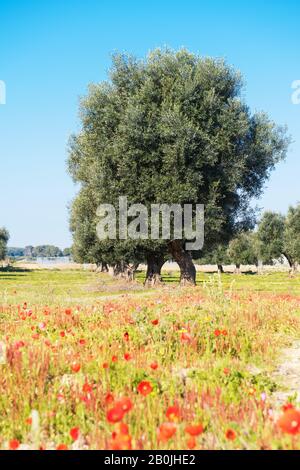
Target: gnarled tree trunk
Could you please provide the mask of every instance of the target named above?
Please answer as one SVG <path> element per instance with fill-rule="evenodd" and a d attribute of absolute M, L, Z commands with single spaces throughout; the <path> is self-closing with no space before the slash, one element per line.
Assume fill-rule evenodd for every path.
<path fill-rule="evenodd" d="M 119 279 L 123 279 L 129 282 L 133 281 L 134 279 L 135 273 L 139 265 L 139 263 L 137 263 L 129 264 L 124 261 L 123 261 L 116 263 L 113 267 L 113 276 L 119 278 Z"/>
<path fill-rule="evenodd" d="M 222 264 L 218 264 L 217 266 L 218 270 L 218 274 L 219 272 L 220 274 L 224 273 L 224 270 Z"/>
<path fill-rule="evenodd" d="M 172 256 L 179 266 L 180 270 L 180 285 L 196 285 L 196 269 L 193 262 L 191 254 L 184 249 L 183 244 L 181 240 L 174 240 L 169 243 L 169 249 Z"/>
<path fill-rule="evenodd" d="M 162 267 L 165 262 L 165 259 L 163 255 L 157 254 L 152 254 L 147 256 L 147 269 L 146 276 L 144 284 L 145 286 L 152 287 L 158 284 L 161 284 L 162 281 L 161 276 L 161 271 Z"/>

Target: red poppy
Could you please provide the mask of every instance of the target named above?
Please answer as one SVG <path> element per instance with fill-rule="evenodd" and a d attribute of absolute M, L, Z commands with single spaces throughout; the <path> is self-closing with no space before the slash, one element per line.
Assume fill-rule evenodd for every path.
<path fill-rule="evenodd" d="M 127 332 L 125 332 L 123 337 L 124 339 L 124 341 L 128 342 L 129 340 L 129 333 Z"/>
<path fill-rule="evenodd" d="M 282 406 L 282 410 L 285 411 L 292 409 L 294 409 L 294 405 L 290 403 L 288 403 Z"/>
<path fill-rule="evenodd" d="M 60 334 L 61 337 L 65 337 L 65 332 L 63 331 L 61 331 Z"/>
<path fill-rule="evenodd" d="M 117 362 L 118 361 L 118 357 L 116 355 L 112 356 L 112 360 L 111 358 L 112 362 Z"/>
<path fill-rule="evenodd" d="M 80 432 L 80 431 L 79 427 L 73 427 L 72 429 L 71 427 L 70 434 L 71 438 L 75 441 L 79 438 Z"/>
<path fill-rule="evenodd" d="M 105 369 L 107 369 L 109 366 L 110 365 L 106 362 L 102 364 L 102 367 Z"/>
<path fill-rule="evenodd" d="M 86 344 L 86 340 L 84 339 L 80 339 L 79 342 L 80 345 L 85 345 Z"/>
<path fill-rule="evenodd" d="M 277 423 L 281 430 L 282 431 L 289 434 L 294 435 L 298 434 L 300 431 L 300 411 L 299 411 L 295 409 L 289 409 L 284 412 L 284 413 L 279 419 Z"/>
<path fill-rule="evenodd" d="M 151 321 L 152 325 L 154 325 L 155 326 L 159 324 L 159 320 L 157 319 Z"/>
<path fill-rule="evenodd" d="M 116 406 L 120 406 L 124 412 L 125 413 L 129 412 L 132 409 L 133 405 L 131 399 L 127 397 L 123 397 L 116 401 Z"/>
<path fill-rule="evenodd" d="M 195 449 L 196 445 L 196 441 L 195 437 L 191 436 L 188 440 L 187 443 L 187 447 L 190 451 L 191 450 Z"/>
<path fill-rule="evenodd" d="M 182 332 L 181 335 L 181 341 L 183 342 L 190 343 L 192 340 L 192 335 L 191 337 L 190 333 L 186 332 Z"/>
<path fill-rule="evenodd" d="M 113 436 L 109 446 L 111 450 L 131 450 L 132 448 L 131 437 L 126 433 L 127 434 L 122 433 L 118 434 L 115 433 Z"/>
<path fill-rule="evenodd" d="M 214 334 L 217 338 L 218 337 L 221 335 L 221 331 L 218 329 L 217 328 L 214 332 Z"/>
<path fill-rule="evenodd" d="M 114 397 L 112 393 L 108 392 L 105 397 L 105 402 L 106 404 L 110 404 L 114 401 Z"/>
<path fill-rule="evenodd" d="M 126 353 L 124 354 L 124 358 L 126 361 L 130 361 L 132 358 L 131 354 L 130 353 Z"/>
<path fill-rule="evenodd" d="M 154 362 L 152 362 L 150 366 L 152 368 L 150 369 L 156 370 L 158 368 L 158 364 L 155 360 Z"/>
<path fill-rule="evenodd" d="M 9 449 L 12 450 L 17 450 L 19 448 L 20 444 L 20 443 L 17 439 L 13 439 L 9 441 Z"/>
<path fill-rule="evenodd" d="M 159 441 L 166 442 L 174 436 L 176 432 L 176 428 L 175 424 L 171 423 L 164 423 L 159 426 L 157 434 L 157 437 Z"/>
<path fill-rule="evenodd" d="M 191 435 L 189 436 L 198 436 L 204 432 L 204 428 L 201 423 L 197 425 L 190 425 L 186 426 L 185 431 L 187 433 Z"/>
<path fill-rule="evenodd" d="M 231 440 L 232 441 L 236 439 L 236 434 L 234 430 L 230 429 L 228 429 L 225 434 L 225 436 L 227 440 Z"/>
<path fill-rule="evenodd" d="M 228 334 L 227 330 L 222 330 L 222 332 L 221 332 L 223 336 L 227 336 Z"/>
<path fill-rule="evenodd" d="M 91 385 L 87 382 L 85 382 L 82 388 L 82 391 L 85 393 L 91 393 L 93 389 L 92 385 Z"/>
<path fill-rule="evenodd" d="M 170 421 L 175 422 L 179 421 L 180 417 L 181 417 L 181 413 L 179 407 L 176 405 L 169 407 L 166 412 L 166 416 L 169 420 Z"/>
<path fill-rule="evenodd" d="M 228 368 L 224 368 L 223 372 L 224 372 L 225 375 L 229 375 L 230 373 L 230 369 Z"/>
<path fill-rule="evenodd" d="M 118 405 L 108 410 L 107 413 L 106 417 L 108 422 L 111 423 L 116 423 L 122 421 L 123 418 L 125 413 L 122 407 L 123 406 Z"/>
<path fill-rule="evenodd" d="M 76 373 L 80 371 L 81 367 L 81 365 L 79 363 L 75 362 L 73 362 L 71 366 L 72 371 Z"/>
<path fill-rule="evenodd" d="M 68 450 L 68 448 L 66 444 L 59 444 L 56 448 L 56 450 L 61 451 Z"/>
<path fill-rule="evenodd" d="M 140 394 L 144 396 L 146 396 L 152 392 L 153 388 L 150 382 L 148 381 L 141 381 L 138 386 L 137 389 Z"/>
<path fill-rule="evenodd" d="M 67 308 L 66 310 L 65 308 L 65 314 L 67 315 L 71 315 L 72 313 L 72 309 L 71 308 Z"/>

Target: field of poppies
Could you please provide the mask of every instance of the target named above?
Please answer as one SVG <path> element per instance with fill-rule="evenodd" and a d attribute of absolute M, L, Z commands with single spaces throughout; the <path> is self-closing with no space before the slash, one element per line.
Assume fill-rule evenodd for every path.
<path fill-rule="evenodd" d="M 287 274 L 223 276 L 199 274 L 199 285 L 195 288 L 180 288 L 169 279 L 165 286 L 155 289 L 144 289 L 140 280 L 132 286 L 119 285 L 108 276 L 81 271 L 43 271 L 0 272 L 0 449 L 106 449 L 119 450 L 144 449 L 300 449 L 300 413 L 293 395 L 282 405 L 275 397 L 280 386 L 274 378 L 273 372 L 280 358 L 280 351 L 300 337 L 300 299 L 299 278 L 290 279 Z"/>

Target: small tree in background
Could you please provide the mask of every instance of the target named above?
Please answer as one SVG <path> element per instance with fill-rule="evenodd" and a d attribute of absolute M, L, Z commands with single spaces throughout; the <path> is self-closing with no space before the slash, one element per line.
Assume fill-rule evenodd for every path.
<path fill-rule="evenodd" d="M 9 232 L 4 228 L 0 228 L 0 261 L 2 261 L 5 259 L 7 252 L 7 243 L 9 239 Z"/>
<path fill-rule="evenodd" d="M 258 265 L 258 255 L 256 235 L 254 232 L 242 232 L 229 243 L 227 254 L 232 263 L 236 265 L 236 272 L 240 272 L 241 265 Z"/>
<path fill-rule="evenodd" d="M 300 262 L 300 203 L 295 207 L 290 207 L 287 214 L 285 221 L 285 223 L 283 253 L 287 259 L 289 263 L 290 267 L 293 272 L 296 271 L 298 263 Z"/>
<path fill-rule="evenodd" d="M 258 247 L 258 251 L 259 259 L 265 264 L 272 264 L 274 260 L 281 258 L 285 251 L 284 247 L 285 221 L 285 217 L 278 213 L 269 211 L 264 213 L 259 223 L 257 233 Z M 288 260 L 287 253 L 285 255 Z"/>

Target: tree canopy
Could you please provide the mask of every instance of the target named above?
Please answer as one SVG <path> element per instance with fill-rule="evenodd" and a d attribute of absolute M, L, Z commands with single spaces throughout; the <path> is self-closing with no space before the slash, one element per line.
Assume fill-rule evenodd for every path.
<path fill-rule="evenodd" d="M 6 256 L 7 252 L 7 243 L 9 239 L 9 232 L 4 228 L 0 228 L 0 261 L 4 260 Z"/>

